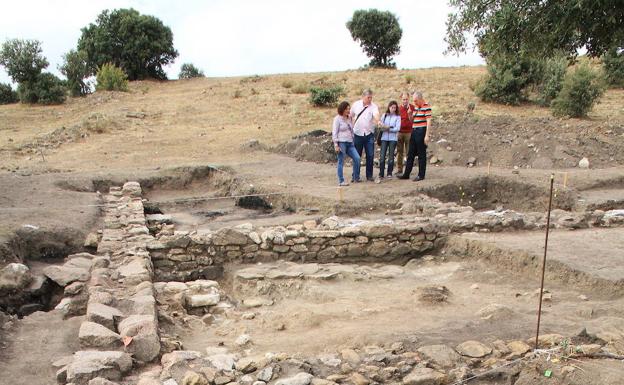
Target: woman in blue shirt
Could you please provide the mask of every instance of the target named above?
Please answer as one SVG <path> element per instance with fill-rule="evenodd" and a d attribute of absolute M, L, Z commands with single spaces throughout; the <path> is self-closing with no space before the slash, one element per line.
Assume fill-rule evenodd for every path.
<path fill-rule="evenodd" d="M 391 179 L 394 165 L 394 156 L 401 124 L 401 118 L 399 114 L 398 105 L 397 101 L 391 101 L 388 105 L 387 109 L 380 120 L 382 124 L 381 129 L 383 130 L 381 138 L 381 144 L 379 169 L 379 179 L 384 178 L 384 172 L 386 157 L 387 153 L 388 160 L 387 179 Z"/>

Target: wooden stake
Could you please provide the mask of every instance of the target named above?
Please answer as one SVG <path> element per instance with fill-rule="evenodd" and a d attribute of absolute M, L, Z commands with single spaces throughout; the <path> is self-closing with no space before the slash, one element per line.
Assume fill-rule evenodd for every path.
<path fill-rule="evenodd" d="M 491 162 L 492 161 L 488 162 L 487 175 L 489 176 L 490 174 Z"/>
<path fill-rule="evenodd" d="M 337 190 L 337 192 L 338 200 L 341 201 L 343 200 L 343 191 L 342 187 L 338 187 Z"/>
<path fill-rule="evenodd" d="M 554 178 L 554 174 L 551 174 L 550 185 L 550 191 L 547 218 L 546 230 L 543 261 L 541 276 L 541 281 L 539 297 L 538 315 L 537 322 L 537 326 L 535 344 L 535 349 L 538 349 L 539 340 L 539 336 L 541 316 L 542 302 L 544 286 L 544 281 L 546 262 L 548 244 L 549 230 L 551 212 L 553 192 Z"/>
<path fill-rule="evenodd" d="M 568 173 L 566 172 L 564 172 L 563 188 L 565 189 L 567 186 Z"/>

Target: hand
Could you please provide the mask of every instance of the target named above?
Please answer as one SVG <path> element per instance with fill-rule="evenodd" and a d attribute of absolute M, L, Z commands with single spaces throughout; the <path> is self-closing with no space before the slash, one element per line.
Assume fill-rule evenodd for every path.
<path fill-rule="evenodd" d="M 427 133 L 424 138 L 424 143 L 427 145 L 429 145 L 430 141 L 430 137 Z"/>
<path fill-rule="evenodd" d="M 341 150 L 339 145 L 335 145 L 335 149 L 336 153 L 340 153 Z"/>

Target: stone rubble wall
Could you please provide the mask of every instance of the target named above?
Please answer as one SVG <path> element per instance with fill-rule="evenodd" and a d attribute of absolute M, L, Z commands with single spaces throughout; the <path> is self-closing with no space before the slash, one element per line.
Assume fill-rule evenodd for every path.
<path fill-rule="evenodd" d="M 154 239 L 146 226 L 140 186 L 137 182 L 128 182 L 121 188 L 113 186 L 104 198 L 105 227 L 97 251 L 91 262 L 90 277 L 87 282 L 86 318 L 78 333 L 82 350 L 76 352 L 57 373 L 57 379 L 60 383 L 85 384 L 98 377 L 114 381 L 121 379 L 136 364 L 151 362 L 160 356 L 160 342 L 155 294 L 152 282 L 153 268 L 147 247 Z"/>
<path fill-rule="evenodd" d="M 335 218 L 329 218 L 319 225 L 314 221 L 284 227 L 256 228 L 249 223 L 229 228 L 223 228 L 213 232 L 189 232 L 174 231 L 173 226 L 162 223 L 167 221 L 166 216 L 158 215 L 147 218 L 151 228 L 157 230 L 156 240 L 147 245 L 155 268 L 156 280 L 163 281 L 179 280 L 184 281 L 199 279 L 215 279 L 221 276 L 224 263 L 232 262 L 254 263 L 281 260 L 304 262 L 340 263 L 363 262 L 374 262 L 387 263 L 405 262 L 414 257 L 431 251 L 443 237 L 439 227 L 434 223 L 427 222 L 403 224 L 372 222 L 365 222 L 344 225 Z"/>
<path fill-rule="evenodd" d="M 442 228 L 450 232 L 460 233 L 469 231 L 488 232 L 495 232 L 519 230 L 533 230 L 544 229 L 547 223 L 546 212 L 520 212 L 500 207 L 494 210 L 478 211 L 469 206 L 462 206 L 454 202 L 444 202 L 423 194 L 414 196 L 400 198 L 399 208 L 388 212 L 396 216 L 415 215 L 430 218 Z M 555 208 L 551 213 L 551 228 L 572 230 L 595 227 L 618 227 L 624 225 L 624 209 L 604 210 L 567 211 Z"/>

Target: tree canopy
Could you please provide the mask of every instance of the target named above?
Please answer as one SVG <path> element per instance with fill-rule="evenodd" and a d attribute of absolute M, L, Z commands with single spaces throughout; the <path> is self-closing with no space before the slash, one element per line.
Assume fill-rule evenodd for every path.
<path fill-rule="evenodd" d="M 11 39 L 3 43 L 0 53 L 0 65 L 4 66 L 9 76 L 15 83 L 34 82 L 37 78 L 43 69 L 49 66 L 47 59 L 42 54 L 41 42 L 36 40 Z"/>
<path fill-rule="evenodd" d="M 446 40 L 449 53 L 463 53 L 469 48 L 468 37 L 474 35 L 478 49 L 483 56 L 502 54 L 526 54 L 534 56 L 549 56 L 555 50 L 563 51 L 570 56 L 574 56 L 579 48 L 586 47 L 589 56 L 600 56 L 611 48 L 624 46 L 624 7 L 621 0 L 522 0 L 449 0 L 450 5 L 457 9 L 448 16 Z"/>
<path fill-rule="evenodd" d="M 375 9 L 367 10 L 356 10 L 351 19 L 346 24 L 354 41 L 359 42 L 364 51 L 371 59 L 370 66 L 377 67 L 396 67 L 392 61 L 392 57 L 400 52 L 400 42 L 402 35 L 402 30 L 396 16 L 390 12 L 386 11 L 383 12 Z"/>
<path fill-rule="evenodd" d="M 173 35 L 171 29 L 163 24 L 158 18 L 147 15 L 142 15 L 134 9 L 118 9 L 113 11 L 105 10 L 98 16 L 96 22 L 82 29 L 82 34 L 78 42 L 78 51 L 84 51 L 87 56 L 87 63 L 92 74 L 96 73 L 98 68 L 107 63 L 111 63 L 123 69 L 127 74 L 129 80 L 134 80 L 147 78 L 166 79 L 166 75 L 162 67 L 173 62 L 178 55 L 173 45 Z"/>

